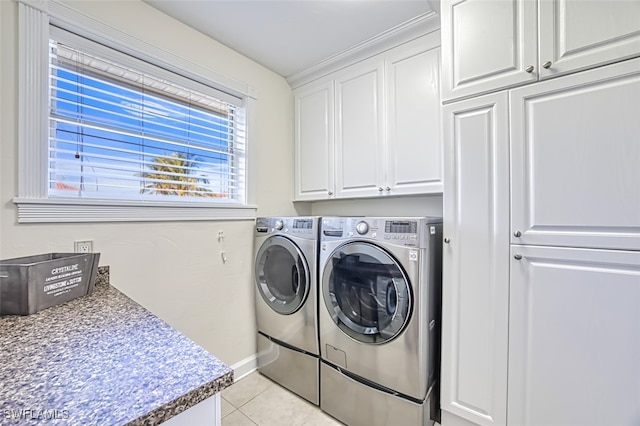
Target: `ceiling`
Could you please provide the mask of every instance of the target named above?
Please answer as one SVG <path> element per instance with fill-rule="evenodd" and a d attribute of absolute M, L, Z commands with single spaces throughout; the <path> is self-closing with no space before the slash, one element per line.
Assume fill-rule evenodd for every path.
<path fill-rule="evenodd" d="M 327 59 L 403 24 L 417 17 L 438 12 L 439 0 L 143 0 L 148 4 L 174 18 L 254 60 L 269 69 L 286 78 L 309 69 Z"/>

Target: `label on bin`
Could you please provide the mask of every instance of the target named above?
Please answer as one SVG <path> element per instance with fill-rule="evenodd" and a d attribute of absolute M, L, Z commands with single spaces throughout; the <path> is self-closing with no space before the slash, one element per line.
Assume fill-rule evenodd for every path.
<path fill-rule="evenodd" d="M 59 296 L 69 292 L 74 288 L 79 286 L 82 281 L 82 274 L 83 272 L 78 263 L 61 267 L 53 268 L 50 275 L 45 278 L 45 282 L 43 287 L 43 291 L 46 295 L 53 296 Z"/>

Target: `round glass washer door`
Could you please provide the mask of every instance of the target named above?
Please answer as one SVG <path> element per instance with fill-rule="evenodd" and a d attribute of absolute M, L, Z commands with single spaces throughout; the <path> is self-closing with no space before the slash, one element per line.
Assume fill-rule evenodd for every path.
<path fill-rule="evenodd" d="M 256 256 L 255 269 L 255 278 L 258 290 L 264 301 L 276 312 L 286 315 L 296 312 L 305 302 L 310 286 L 309 280 L 310 276 L 307 262 L 300 250 L 291 240 L 281 236 L 274 236 L 269 238 L 262 244 Z"/>
<path fill-rule="evenodd" d="M 334 322 L 347 335 L 360 342 L 377 344 L 388 342 L 400 334 L 410 318 L 412 306 L 412 296 L 408 280 L 402 268 L 392 256 L 381 248 L 365 242 L 352 242 L 339 247 L 334 251 L 324 267 L 322 285 L 322 289 L 325 306 Z"/>

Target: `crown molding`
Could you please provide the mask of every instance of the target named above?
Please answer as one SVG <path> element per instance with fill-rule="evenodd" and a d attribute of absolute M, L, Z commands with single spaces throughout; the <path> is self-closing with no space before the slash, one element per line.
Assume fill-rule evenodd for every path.
<path fill-rule="evenodd" d="M 322 61 L 303 71 L 287 76 L 286 80 L 293 89 L 315 80 L 340 69 L 381 53 L 385 51 L 440 29 L 440 22 L 439 15 L 433 10 L 403 23 Z"/>

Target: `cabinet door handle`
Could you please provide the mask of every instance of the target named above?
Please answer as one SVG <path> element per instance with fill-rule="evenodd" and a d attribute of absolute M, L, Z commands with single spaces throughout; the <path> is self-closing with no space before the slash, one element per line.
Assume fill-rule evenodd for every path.
<path fill-rule="evenodd" d="M 385 189 L 387 192 L 391 190 L 391 188 L 387 186 Z"/>
<path fill-rule="evenodd" d="M 330 196 L 334 194 L 333 193 L 332 191 L 328 191 L 328 195 Z"/>
<path fill-rule="evenodd" d="M 451 238 L 444 238 L 444 243 L 449 244 L 451 240 L 449 239 Z"/>
<path fill-rule="evenodd" d="M 517 237 L 521 237 L 522 233 L 521 235 L 521 232 L 518 230 L 514 232 L 514 236 Z"/>
<path fill-rule="evenodd" d="M 519 260 L 523 259 L 522 258 L 522 255 L 520 254 L 515 254 L 514 257 L 514 259 Z"/>
<path fill-rule="evenodd" d="M 383 191 L 383 189 L 380 185 L 380 187 L 378 187 L 378 191 L 381 192 Z"/>
<path fill-rule="evenodd" d="M 534 69 L 534 66 L 532 65 L 530 65 L 524 70 L 528 73 L 532 73 Z"/>
<path fill-rule="evenodd" d="M 548 69 L 551 67 L 552 63 L 551 61 L 549 61 L 545 62 L 542 66 L 543 68 Z"/>

